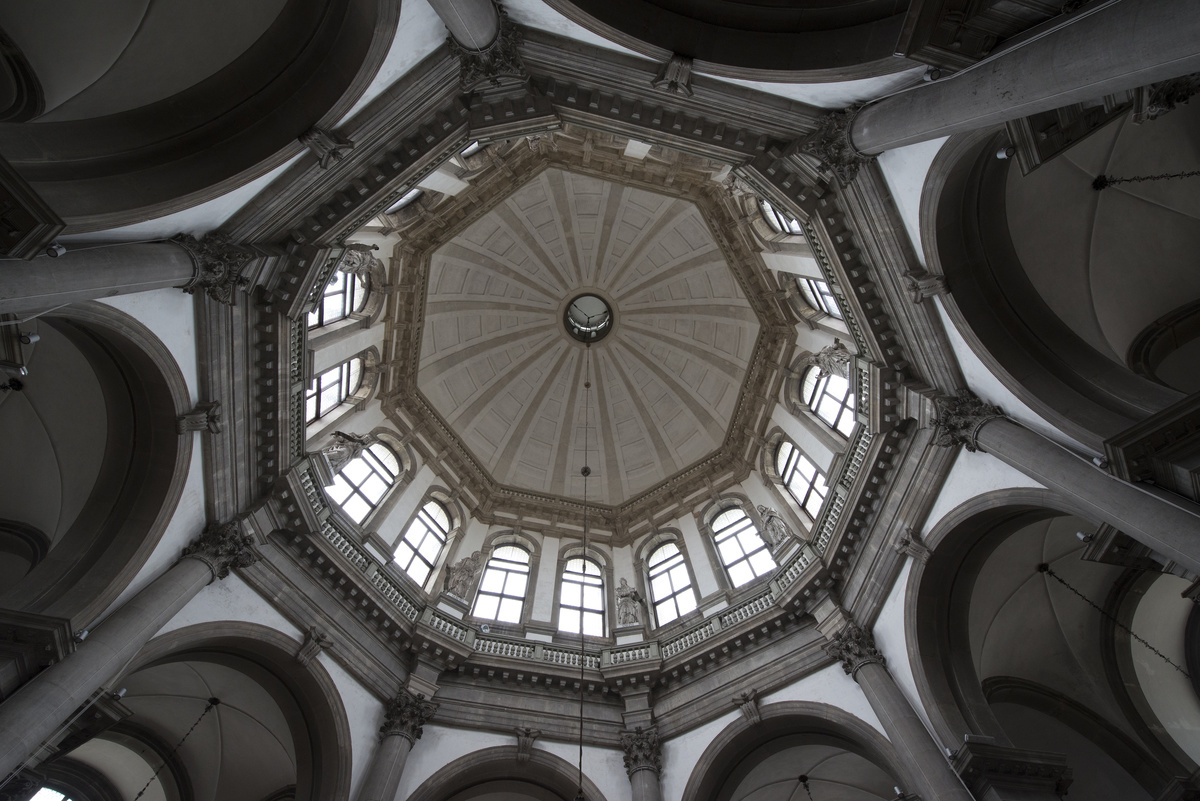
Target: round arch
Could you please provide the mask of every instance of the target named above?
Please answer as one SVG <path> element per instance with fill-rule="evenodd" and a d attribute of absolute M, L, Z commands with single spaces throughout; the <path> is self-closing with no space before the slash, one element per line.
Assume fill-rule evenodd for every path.
<path fill-rule="evenodd" d="M 90 434 L 101 442 L 94 481 L 80 494 L 78 514 L 27 573 L 9 587 L 4 596 L 7 604 L 23 611 L 69 619 L 75 628 L 84 628 L 117 598 L 149 558 L 171 520 L 183 492 L 191 462 L 194 435 L 177 433 L 177 417 L 192 408 L 191 395 L 180 368 L 166 346 L 146 327 L 118 309 L 100 303 L 86 302 L 64 307 L 38 319 L 59 339 L 73 347 L 97 377 L 96 396 L 103 399 L 104 419 L 96 425 L 105 430 Z M 23 394 L 30 403 L 70 404 L 74 394 L 67 390 L 78 377 L 55 375 L 53 364 L 43 373 L 34 368 Z"/>
<path fill-rule="evenodd" d="M 276 699 L 284 710 L 296 752 L 296 801 L 345 801 L 349 796 L 353 750 L 347 715 L 334 681 L 317 659 L 302 664 L 294 657 L 302 643 L 278 631 L 258 624 L 234 621 L 216 621 L 181 628 L 152 639 L 115 680 L 113 686 L 146 668 L 191 660 L 226 662 L 235 666 L 248 663 L 278 681 L 287 696 Z"/>
<path fill-rule="evenodd" d="M 804 701 L 784 701 L 760 707 L 760 722 L 752 724 L 742 717 L 729 724 L 713 739 L 693 769 L 683 792 L 682 801 L 713 801 L 729 775 L 730 766 L 737 764 L 758 748 L 776 739 L 801 733 L 811 735 L 815 744 L 834 745 L 864 758 L 884 770 L 909 787 L 913 786 L 906 767 L 886 738 L 873 727 L 845 710 L 824 703 Z"/>
<path fill-rule="evenodd" d="M 577 794 L 578 768 L 561 758 L 541 749 L 533 748 L 527 761 L 519 762 L 517 746 L 497 746 L 477 751 L 450 762 L 426 780 L 409 796 L 408 801 L 447 801 L 452 798 L 462 798 L 474 788 L 493 782 L 508 781 L 529 784 L 548 792 L 561 801 L 571 801 Z M 597 801 L 608 801 L 598 786 L 585 774 L 583 778 L 583 788 L 586 799 Z"/>

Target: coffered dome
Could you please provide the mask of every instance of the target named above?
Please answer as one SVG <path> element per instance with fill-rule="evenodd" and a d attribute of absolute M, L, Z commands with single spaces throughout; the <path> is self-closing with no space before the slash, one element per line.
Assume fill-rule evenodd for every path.
<path fill-rule="evenodd" d="M 710 454 L 722 444 L 758 334 L 759 322 L 697 207 L 686 201 L 556 169 L 547 169 L 432 254 L 417 386 L 465 446 L 501 485 L 577 499 L 583 494 L 580 467 L 590 465 L 589 501 L 616 506 Z M 570 334 L 565 319 L 569 304 L 585 293 L 598 297 L 612 310 L 612 326 L 605 337 L 588 346 Z M 584 386 L 590 368 L 592 389 Z"/>

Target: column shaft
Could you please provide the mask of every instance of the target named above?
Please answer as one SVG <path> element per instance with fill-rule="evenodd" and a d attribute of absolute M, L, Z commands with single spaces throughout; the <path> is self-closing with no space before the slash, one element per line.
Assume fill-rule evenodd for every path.
<path fill-rule="evenodd" d="M 39 745 L 53 734 L 92 693 L 114 679 L 151 637 L 204 587 L 214 579 L 214 573 L 209 564 L 197 558 L 184 558 L 93 629 L 75 653 L 40 673 L 0 705 L 0 782 L 23 764 Z"/>
<path fill-rule="evenodd" d="M 979 447 L 1046 486 L 1076 500 L 1090 511 L 1090 516 L 1112 525 L 1139 542 L 1200 574 L 1200 516 L 1193 511 L 1195 507 L 1182 498 L 1173 502 L 1109 474 L 1031 430 L 1006 419 L 999 418 L 987 421 L 977 430 L 976 441 Z"/>
<path fill-rule="evenodd" d="M 890 149 L 976 129 L 1195 72 L 1200 70 L 1200 17 L 1194 0 L 1122 0 L 1091 12 L 1080 12 L 1078 18 L 1040 37 L 1035 37 L 949 78 L 923 85 L 864 107 L 853 120 L 849 133 L 852 144 L 863 154 L 877 154 Z"/>
<path fill-rule="evenodd" d="M 868 662 L 856 668 L 855 677 L 903 763 L 908 766 L 911 779 L 918 784 L 917 789 L 922 798 L 943 801 L 973 801 L 971 796 L 884 665 L 877 662 Z"/>
<path fill-rule="evenodd" d="M 491 0 L 429 0 L 430 4 L 441 19 L 456 42 L 466 49 L 478 51 L 483 50 L 495 42 L 500 31 L 500 20 L 498 12 Z"/>
<path fill-rule="evenodd" d="M 383 737 L 379 743 L 365 774 L 357 797 L 359 801 L 394 801 L 408 756 L 414 744 L 407 736 L 397 734 Z"/>
<path fill-rule="evenodd" d="M 630 777 L 632 793 L 632 801 L 662 801 L 662 796 L 659 776 L 657 772 L 647 769 L 635 771 Z"/>
<path fill-rule="evenodd" d="M 43 256 L 31 261 L 8 261 L 0 264 L 0 313 L 21 313 L 42 310 L 69 303 L 170 287 L 181 287 L 194 277 L 195 263 L 187 251 L 172 242 L 157 242 L 108 246 L 68 252 L 57 258 Z"/>

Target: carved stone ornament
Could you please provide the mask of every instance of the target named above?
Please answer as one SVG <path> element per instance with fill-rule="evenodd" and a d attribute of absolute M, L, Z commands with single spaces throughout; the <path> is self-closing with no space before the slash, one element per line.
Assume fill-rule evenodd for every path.
<path fill-rule="evenodd" d="M 850 623 L 846 627 L 832 635 L 829 642 L 824 646 L 824 650 L 832 657 L 841 661 L 845 673 L 854 677 L 859 669 L 865 665 L 873 663 L 886 666 L 886 659 L 876 647 L 872 634 L 855 623 Z"/>
<path fill-rule="evenodd" d="M 818 367 L 821 374 L 826 375 L 836 375 L 848 379 L 849 371 L 849 363 L 851 356 L 845 345 L 835 338 L 833 345 L 823 348 L 816 353 L 809 356 L 806 361 L 808 365 Z"/>
<path fill-rule="evenodd" d="M 751 724 L 756 724 L 761 722 L 761 714 L 758 706 L 758 702 L 756 690 L 752 688 L 733 697 L 733 702 L 739 709 L 746 721 Z"/>
<path fill-rule="evenodd" d="M 763 521 L 762 537 L 772 552 L 776 551 L 792 538 L 791 530 L 776 510 L 763 505 L 758 505 L 757 509 Z"/>
<path fill-rule="evenodd" d="M 448 568 L 444 584 L 446 591 L 464 601 L 468 600 L 475 583 L 475 578 L 482 565 L 482 556 L 480 550 L 473 553 Z"/>
<path fill-rule="evenodd" d="M 938 415 L 935 419 L 935 444 L 944 447 L 952 447 L 959 444 L 964 445 L 969 452 L 978 451 L 978 434 L 983 425 L 992 420 L 1006 417 L 999 407 L 985 402 L 967 388 L 960 388 L 955 396 L 942 396 L 936 400 Z"/>
<path fill-rule="evenodd" d="M 296 655 L 296 661 L 302 665 L 307 665 L 323 650 L 329 648 L 332 644 L 332 639 L 318 628 L 314 626 L 309 628 L 304 642 Z"/>
<path fill-rule="evenodd" d="M 1200 73 L 1192 73 L 1180 77 L 1153 84 L 1145 90 L 1145 97 L 1141 106 L 1136 112 L 1133 119 L 1135 123 L 1155 120 L 1174 110 L 1178 104 L 1185 104 L 1195 95 L 1200 92 Z"/>
<path fill-rule="evenodd" d="M 661 746 L 656 727 L 650 727 L 646 729 L 637 726 L 632 732 L 626 731 L 621 734 L 621 744 L 624 751 L 624 762 L 628 776 L 640 770 L 651 770 L 657 773 L 661 773 L 662 763 Z"/>
<path fill-rule="evenodd" d="M 236 289 L 249 285 L 249 279 L 241 275 L 241 271 L 255 257 L 253 252 L 246 248 L 232 243 L 225 234 L 211 233 L 201 240 L 187 234 L 179 234 L 169 239 L 189 253 L 193 261 L 194 271 L 192 279 L 182 287 L 183 291 L 190 294 L 202 290 L 212 299 L 227 305 L 234 305 Z"/>
<path fill-rule="evenodd" d="M 849 133 L 850 126 L 858 109 L 854 107 L 844 110 L 831 112 L 821 119 L 816 130 L 796 143 L 799 152 L 813 157 L 826 169 L 833 173 L 843 186 L 849 184 L 857 174 L 860 167 L 872 161 L 874 157 L 860 153 L 852 144 Z"/>
<path fill-rule="evenodd" d="M 460 85 L 465 90 L 472 90 L 482 83 L 489 82 L 494 86 L 500 86 L 504 78 L 524 80 L 526 73 L 519 51 L 523 38 L 520 28 L 509 19 L 503 6 L 497 3 L 496 7 L 500 18 L 500 31 L 492 44 L 479 50 L 466 49 L 452 37 L 446 38 L 452 56 L 460 61 Z"/>
<path fill-rule="evenodd" d="M 542 731 L 526 727 L 515 727 L 518 744 L 517 743 L 518 752 L 515 760 L 520 763 L 527 762 L 531 759 L 533 746 L 534 742 L 540 735 Z"/>
<path fill-rule="evenodd" d="M 215 578 L 219 580 L 226 578 L 230 574 L 231 570 L 251 566 L 260 559 L 254 548 L 252 538 L 242 530 L 241 523 L 235 520 L 224 524 L 211 524 L 183 550 L 183 557 L 197 559 L 206 563 L 212 571 Z"/>
<path fill-rule="evenodd" d="M 320 169 L 326 169 L 335 161 L 343 159 L 355 145 L 352 141 L 333 131 L 318 127 L 314 127 L 299 136 L 299 141 L 311 150 L 318 159 Z"/>
<path fill-rule="evenodd" d="M 919 303 L 928 298 L 945 294 L 949 291 L 945 278 L 939 275 L 935 275 L 923 270 L 906 272 L 904 276 L 906 286 L 914 303 Z"/>
<path fill-rule="evenodd" d="M 673 94 L 692 97 L 693 91 L 691 85 L 693 59 L 676 54 L 660 67 L 656 76 L 651 82 L 651 86 Z"/>
<path fill-rule="evenodd" d="M 641 605 L 644 601 L 637 590 L 630 586 L 625 578 L 621 578 L 618 587 L 614 590 L 617 597 L 617 626 L 632 626 L 641 625 Z"/>
<path fill-rule="evenodd" d="M 426 700 L 425 695 L 421 693 L 414 694 L 406 690 L 402 690 L 388 702 L 385 712 L 385 720 L 379 731 L 380 741 L 391 736 L 402 736 L 414 743 L 421 738 L 424 724 L 435 715 L 438 704 Z"/>
<path fill-rule="evenodd" d="M 335 431 L 332 436 L 334 441 L 321 451 L 327 460 L 332 475 L 338 474 L 345 465 L 358 456 L 373 443 L 373 439 L 368 435 L 349 434 L 339 431 Z"/>
<path fill-rule="evenodd" d="M 368 245 L 355 243 L 347 245 L 336 267 L 336 271 L 357 276 L 365 280 L 369 277 L 373 269 L 382 269 L 382 262 L 374 256 L 373 252 L 379 249 L 377 245 Z"/>
<path fill-rule="evenodd" d="M 198 431 L 207 431 L 211 433 L 218 433 L 222 432 L 220 401 L 213 401 L 205 403 L 200 403 L 191 411 L 177 417 L 177 433 L 182 434 Z"/>
<path fill-rule="evenodd" d="M 530 150 L 541 155 L 547 155 L 558 150 L 558 145 L 555 137 L 552 132 L 544 134 L 533 134 L 526 137 L 526 143 Z"/>
<path fill-rule="evenodd" d="M 912 528 L 908 528 L 905 535 L 901 536 L 894 545 L 896 552 L 905 554 L 922 563 L 928 563 L 931 556 L 931 550 L 922 542 L 920 537 Z"/>

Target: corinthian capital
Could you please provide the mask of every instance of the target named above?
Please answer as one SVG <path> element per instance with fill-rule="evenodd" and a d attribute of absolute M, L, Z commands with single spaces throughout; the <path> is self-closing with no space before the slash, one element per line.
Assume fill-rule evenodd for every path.
<path fill-rule="evenodd" d="M 979 431 L 985 423 L 991 420 L 1003 418 L 1004 414 L 999 407 L 985 402 L 967 388 L 962 388 L 953 396 L 943 396 L 936 400 L 938 415 L 934 420 L 936 444 L 943 447 L 952 447 L 959 444 L 964 445 L 968 451 L 975 452 L 978 448 L 977 438 Z"/>
<path fill-rule="evenodd" d="M 858 110 L 857 106 L 842 110 L 830 112 L 819 121 L 816 130 L 793 145 L 799 152 L 816 158 L 824 168 L 833 173 L 842 185 L 849 184 L 857 174 L 860 167 L 872 161 L 874 157 L 862 153 L 855 148 L 850 137 L 850 127 Z"/>
<path fill-rule="evenodd" d="M 457 58 L 460 64 L 460 85 L 465 90 L 470 90 L 486 82 L 498 87 L 506 79 L 524 80 L 526 74 L 519 50 L 523 38 L 521 31 L 508 17 L 504 8 L 496 2 L 496 6 L 500 19 L 500 31 L 493 43 L 479 51 L 464 47 L 451 36 L 447 40 L 451 55 Z"/>
<path fill-rule="evenodd" d="M 422 693 L 414 694 L 406 690 L 402 690 L 389 701 L 385 713 L 385 720 L 379 731 L 379 740 L 392 736 L 401 736 L 414 743 L 421 738 L 424 724 L 435 714 L 439 704 L 428 701 Z"/>
<path fill-rule="evenodd" d="M 640 770 L 651 770 L 657 773 L 661 773 L 662 763 L 661 746 L 656 727 L 647 728 L 637 727 L 632 732 L 626 731 L 621 734 L 621 743 L 625 753 L 624 762 L 628 776 Z"/>
<path fill-rule="evenodd" d="M 212 233 L 199 240 L 189 234 L 178 234 L 170 239 L 189 253 L 192 259 L 194 267 L 193 277 L 182 289 L 189 294 L 202 290 L 212 299 L 227 305 L 233 305 L 236 290 L 247 285 L 250 280 L 240 274 L 246 264 L 254 258 L 254 253 L 247 248 L 233 244 L 224 234 Z"/>
<path fill-rule="evenodd" d="M 886 666 L 886 659 L 877 648 L 872 633 L 852 622 L 829 637 L 829 642 L 823 647 L 827 654 L 841 661 L 845 672 L 853 677 L 862 666 L 871 663 L 875 663 Z"/>
<path fill-rule="evenodd" d="M 205 562 L 212 571 L 214 578 L 219 580 L 227 577 L 233 569 L 247 567 L 257 562 L 259 558 L 258 554 L 254 551 L 252 538 L 243 532 L 241 525 L 237 520 L 222 524 L 211 524 L 183 550 L 183 557 L 192 558 Z"/>

